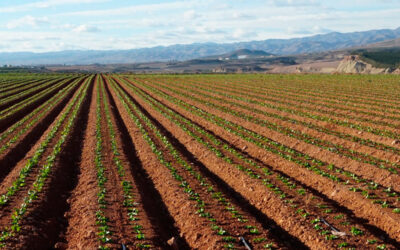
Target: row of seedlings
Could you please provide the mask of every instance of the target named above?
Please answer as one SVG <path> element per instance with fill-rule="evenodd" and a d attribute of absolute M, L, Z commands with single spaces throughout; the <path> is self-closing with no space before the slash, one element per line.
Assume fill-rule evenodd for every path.
<path fill-rule="evenodd" d="M 390 109 L 392 109 L 394 105 L 398 105 L 400 103 L 396 99 L 396 92 L 393 88 L 397 84 L 394 82 L 389 82 L 386 77 L 385 81 L 389 90 L 384 92 L 378 91 L 383 89 L 381 84 L 374 84 L 374 88 L 368 88 L 364 82 L 358 81 L 360 87 L 355 92 L 354 88 L 354 84 L 341 83 L 340 89 L 337 88 L 333 89 L 322 88 L 325 86 L 329 86 L 329 84 L 321 84 L 321 80 L 317 79 L 315 84 L 311 81 L 306 82 L 298 85 L 300 87 L 293 86 L 293 82 L 290 82 L 289 85 L 284 86 L 280 83 L 271 86 L 271 82 L 268 82 L 268 86 L 266 86 L 265 82 L 256 84 L 258 88 L 258 92 L 263 92 L 273 90 L 279 90 L 286 93 L 296 93 L 304 95 L 311 98 L 322 98 L 330 100 L 336 103 L 341 103 L 345 104 L 347 103 L 364 104 L 369 105 L 374 107 L 378 106 Z M 344 86 L 350 86 L 351 89 L 342 91 Z M 338 80 L 333 78 L 333 84 L 338 83 Z M 246 86 L 253 83 L 246 82 Z"/>
<path fill-rule="evenodd" d="M 146 240 L 145 235 L 143 231 L 143 226 L 139 222 L 140 214 L 138 203 L 136 202 L 132 192 L 133 186 L 126 176 L 125 168 L 119 157 L 120 153 L 118 149 L 115 130 L 112 122 L 110 109 L 108 100 L 105 92 L 104 83 L 101 77 L 99 77 L 100 81 L 100 86 L 103 103 L 104 110 L 109 136 L 110 134 L 110 144 L 112 149 L 113 159 L 114 164 L 117 169 L 118 174 L 121 180 L 120 183 L 123 190 L 124 197 L 123 206 L 131 224 L 134 231 L 136 235 L 136 239 L 138 242 L 135 246 L 138 248 L 151 248 L 152 246 Z M 100 94 L 98 90 L 98 95 Z"/>
<path fill-rule="evenodd" d="M 21 103 L 31 97 L 39 95 L 43 92 L 48 90 L 50 88 L 54 88 L 55 86 L 59 86 L 66 82 L 66 81 L 72 79 L 69 77 L 67 78 L 57 79 L 50 81 L 45 81 L 45 83 L 36 87 L 28 89 L 24 91 L 19 92 L 15 94 L 5 98 L 1 100 L 0 107 L 2 113 L 5 113 L 5 109 L 11 110 L 9 108 L 17 103 Z"/>
<path fill-rule="evenodd" d="M 146 78 L 159 79 L 172 81 L 188 81 L 217 86 L 226 86 L 230 89 L 239 89 L 248 92 L 267 95 L 267 91 L 272 91 L 304 95 L 312 98 L 324 98 L 332 100 L 336 103 L 362 103 L 374 106 L 379 106 L 387 108 L 393 108 L 393 105 L 399 104 L 395 97 L 396 91 L 392 88 L 396 86 L 396 81 L 389 82 L 386 78 L 387 88 L 391 90 L 384 93 L 371 90 L 367 90 L 365 83 L 358 82 L 363 86 L 354 92 L 353 84 L 345 84 L 340 82 L 340 89 L 336 88 L 332 93 L 332 89 L 324 89 L 324 87 L 333 86 L 339 82 L 337 78 L 328 78 L 323 80 L 331 82 L 328 84 L 322 83 L 320 79 L 309 78 L 311 76 L 302 76 L 298 78 L 287 81 L 283 76 L 273 76 L 249 75 L 241 76 L 235 75 L 234 77 L 228 76 L 221 76 L 203 75 L 194 77 L 192 76 L 170 76 L 166 75 L 158 76 L 145 76 L 135 75 L 135 78 Z M 342 91 L 346 86 L 351 86 L 351 91 Z M 382 90 L 382 85 L 375 85 L 379 86 L 379 90 Z"/>
<path fill-rule="evenodd" d="M 358 79 L 349 79 L 349 76 L 340 76 L 327 78 L 322 76 L 307 76 L 293 77 L 290 75 L 281 76 L 276 76 L 261 77 L 261 79 L 252 78 L 250 82 L 248 77 L 240 77 L 240 85 L 251 86 L 258 89 L 258 92 L 265 92 L 272 88 L 281 90 L 285 92 L 296 93 L 302 93 L 315 97 L 323 97 L 335 100 L 337 95 L 340 99 L 336 101 L 339 101 L 349 102 L 347 101 L 367 103 L 372 105 L 389 104 L 399 103 L 396 99 L 395 88 L 397 85 L 397 80 L 384 75 L 380 83 L 371 83 L 372 79 L 368 75 L 365 79 L 364 76 L 356 77 Z M 237 76 L 234 78 L 230 77 L 228 82 L 237 82 Z M 380 76 L 373 76 L 375 81 Z M 381 91 L 385 89 L 386 87 L 386 91 Z"/>
<path fill-rule="evenodd" d="M 190 197 L 189 199 L 196 201 L 197 212 L 199 216 L 208 219 L 210 227 L 217 235 L 221 236 L 225 248 L 234 248 L 241 244 L 233 235 L 229 230 L 223 227 L 219 220 L 237 221 L 241 225 L 238 229 L 236 225 L 226 225 L 236 229 L 240 235 L 245 235 L 250 238 L 259 238 L 252 243 L 266 248 L 270 248 L 279 244 L 278 242 L 270 242 L 265 232 L 258 227 L 248 223 L 251 218 L 247 217 L 234 206 L 225 196 L 222 191 L 219 191 L 217 186 L 201 175 L 200 171 L 196 171 L 196 167 L 183 158 L 185 158 L 150 120 L 132 101 L 122 89 L 111 80 L 113 89 L 117 94 L 119 98 L 123 101 L 124 105 L 131 117 L 142 132 L 145 139 L 159 159 L 161 163 L 169 169 L 173 177 L 180 183 L 179 185 Z M 177 166 L 168 160 L 171 155 Z M 218 208 L 211 208 L 212 204 L 218 205 Z M 189 184 L 189 179 L 198 183 Z M 169 156 L 160 149 L 165 148 Z M 211 213 L 207 208 L 218 212 Z M 145 128 L 149 129 L 152 133 L 148 133 Z M 224 214 L 220 215 L 221 211 Z"/>
<path fill-rule="evenodd" d="M 309 105 L 316 105 L 314 104 L 322 105 L 327 108 L 338 109 L 346 112 L 348 111 L 352 111 L 357 114 L 361 114 L 370 115 L 397 120 L 400 118 L 397 116 L 388 116 L 387 113 L 396 114 L 400 114 L 394 106 L 388 106 L 394 110 L 383 109 L 379 108 L 380 105 L 376 103 L 370 105 L 364 106 L 366 104 L 352 99 L 344 99 L 347 101 L 340 99 L 341 102 L 338 102 L 338 96 L 328 98 L 324 98 L 316 94 L 310 93 L 312 95 L 304 95 L 297 92 L 293 93 L 274 87 L 262 88 L 264 89 L 256 88 L 251 88 L 247 83 L 245 86 L 241 85 L 236 85 L 231 83 L 225 84 L 218 82 L 217 86 L 215 82 L 212 84 L 204 84 L 202 81 L 202 86 L 214 87 L 219 87 L 219 89 L 223 91 L 236 90 L 239 95 L 244 96 L 250 96 L 256 99 L 260 99 L 264 96 L 273 97 L 281 99 L 287 99 L 289 96 L 291 100 Z M 198 84 L 200 81 L 190 81 Z M 382 115 L 382 112 L 386 113 L 386 115 Z M 371 110 L 371 106 L 373 106 L 373 111 Z M 378 113 L 375 111 L 380 111 Z"/>
<path fill-rule="evenodd" d="M 329 129 L 325 127 L 312 124 L 312 123 L 294 119 L 288 116 L 284 116 L 274 113 L 264 111 L 246 106 L 246 109 L 256 113 L 265 115 L 266 116 L 299 125 L 304 126 L 319 132 L 335 136 L 342 139 L 347 140 L 351 142 L 355 142 L 365 146 L 396 154 L 400 154 L 400 149 L 395 147 L 367 139 L 362 138 L 341 132 Z M 244 98 L 236 96 L 230 95 L 224 93 L 223 95 L 233 99 L 241 101 L 252 104 L 254 101 Z M 379 165 L 380 168 L 387 168 L 388 171 L 395 172 L 394 168 L 393 170 L 394 165 L 389 166 L 390 162 L 385 162 L 382 167 Z M 235 106 L 242 107 L 244 105 L 240 105 L 234 102 L 230 102 L 226 100 L 223 101 Z M 333 145 L 329 151 L 336 151 Z M 208 89 L 207 91 L 212 93 L 216 93 L 214 89 L 212 91 Z M 377 161 L 371 157 L 371 162 Z M 354 151 L 350 151 L 351 154 L 355 153 Z M 382 162 L 379 160 L 380 163 L 384 163 Z M 339 145 L 335 147 L 340 147 Z"/>
<path fill-rule="evenodd" d="M 103 150 L 103 137 L 101 131 L 101 122 L 102 118 L 101 113 L 101 100 L 99 84 L 99 78 L 100 77 L 96 76 L 97 80 L 96 93 L 96 128 L 95 132 L 96 142 L 94 163 L 96 168 L 97 174 L 97 184 L 99 189 L 97 195 L 97 199 L 99 207 L 96 213 L 96 223 L 98 226 L 98 233 L 97 233 L 99 241 L 100 242 L 98 248 L 103 250 L 111 248 L 106 244 L 113 243 L 112 235 L 114 233 L 110 230 L 109 219 L 106 215 L 107 203 L 106 198 L 107 192 L 106 187 L 106 183 L 108 180 L 106 176 L 106 169 L 102 161 L 103 157 L 102 148 Z"/>
<path fill-rule="evenodd" d="M 25 108 L 33 105 L 40 100 L 45 100 L 45 99 L 50 97 L 51 94 L 67 86 L 72 80 L 73 79 L 66 79 L 55 85 L 41 92 L 26 99 L 7 108 L 1 111 L 0 112 L 0 122 L 10 118 L 11 117 L 18 112 L 24 109 Z"/>
<path fill-rule="evenodd" d="M 239 132 L 240 136 L 246 138 L 258 146 L 265 148 L 266 143 L 276 147 L 275 153 L 277 153 L 283 157 L 295 162 L 295 158 L 292 156 L 297 156 L 313 162 L 309 164 L 300 164 L 309 167 L 315 172 L 325 177 L 328 177 L 337 182 L 342 182 L 348 185 L 352 184 L 345 178 L 351 178 L 355 182 L 354 185 L 361 183 L 368 184 L 374 190 L 380 190 L 386 193 L 389 192 L 388 197 L 399 197 L 399 193 L 392 192 L 390 187 L 383 187 L 378 185 L 372 180 L 366 180 L 353 173 L 319 160 L 297 151 L 277 142 L 271 140 L 255 132 L 245 128 L 244 127 L 211 114 L 207 114 L 207 115 L 220 121 L 226 126 L 238 129 L 235 133 Z M 176 90 L 174 90 L 165 86 L 163 87 L 176 94 L 183 96 L 212 107 L 212 108 L 216 108 L 216 107 L 207 102 Z M 186 104 L 199 112 L 196 113 L 208 113 L 192 105 Z M 321 167 L 326 167 L 326 170 L 320 170 Z M 399 211 L 395 207 L 394 212 Z M 283 153 L 278 153 L 280 149 Z M 317 168 L 311 166 L 314 164 Z M 328 173 L 332 171 L 332 175 Z M 147 86 L 144 83 L 143 86 Z M 337 175 L 343 175 L 341 177 Z M 375 196 L 371 196 L 370 199 Z"/>
<path fill-rule="evenodd" d="M 7 81 L 3 83 L 0 82 L 0 89 L 2 93 L 6 93 L 15 89 L 17 89 L 21 88 L 25 86 L 28 86 L 35 83 L 45 81 L 50 81 L 60 77 L 61 76 L 49 76 L 43 75 L 39 76 L 35 75 L 30 76 L 32 77 L 22 76 L 22 78 L 18 78 L 11 80 Z M 0 95 L 3 96 L 3 95 L 4 94 Z"/>
<path fill-rule="evenodd" d="M 5 227 L 0 234 L 0 240 L 2 248 L 6 246 L 6 241 L 17 234 L 21 229 L 21 222 L 24 218 L 31 204 L 38 199 L 39 195 L 45 186 L 57 159 L 70 133 L 74 126 L 81 109 L 82 104 L 87 96 L 87 92 L 91 81 L 91 76 L 86 81 L 84 85 L 80 88 L 79 92 L 71 102 L 59 118 L 53 127 L 32 158 L 30 158 L 17 179 L 9 189 L 7 193 L 1 196 L 1 205 L 3 206 L 9 201 L 10 197 L 16 193 L 20 188 L 25 186 L 25 180 L 34 167 L 39 169 L 38 175 L 28 191 L 21 204 L 15 209 L 11 216 L 10 227 Z M 44 162 L 42 166 L 38 166 L 42 153 L 47 150 L 51 150 L 51 152 Z M 49 144 L 56 134 L 60 134 L 59 140 L 55 143 L 53 148 L 48 148 Z"/>
<path fill-rule="evenodd" d="M 0 90 L 5 93 L 14 89 L 16 89 L 22 87 L 22 86 L 31 84 L 31 83 L 43 80 L 51 80 L 48 78 L 39 78 L 33 77 L 31 78 L 24 78 L 22 79 L 18 78 L 10 80 L 2 78 L 0 80 Z"/>
<path fill-rule="evenodd" d="M 393 120 L 399 120 L 400 116 L 391 116 L 387 114 L 399 115 L 400 113 L 396 110 L 394 106 L 390 107 L 394 110 L 382 109 L 374 103 L 373 108 L 371 111 L 372 105 L 366 105 L 363 103 L 358 102 L 352 103 L 351 102 L 339 103 L 337 101 L 323 98 L 314 97 L 310 100 L 310 96 L 302 96 L 296 93 L 288 93 L 281 90 L 274 89 L 270 88 L 267 93 L 256 93 L 258 94 L 253 96 L 256 98 L 262 98 L 260 95 L 264 96 L 267 95 L 278 99 L 289 98 L 297 103 L 306 104 L 304 105 L 310 106 L 315 109 L 315 105 L 320 105 L 318 106 L 328 110 L 332 109 L 336 111 L 340 109 L 340 112 L 347 112 L 351 111 L 353 115 L 349 117 L 356 117 L 361 114 L 369 116 L 378 117 Z M 238 89 L 234 89 L 240 91 L 245 90 L 242 88 Z M 340 117 L 347 117 L 342 115 L 341 113 Z"/>
<path fill-rule="evenodd" d="M 17 74 L 19 75 L 14 75 L 14 77 L 6 78 L 3 74 L 0 79 L 0 90 L 4 91 L 8 91 L 31 83 L 34 81 L 47 80 L 52 80 L 60 76 L 65 76 L 63 75 L 54 75 L 34 74 Z"/>
<path fill-rule="evenodd" d="M 221 98 L 204 94 L 191 88 L 187 88 L 191 94 L 195 93 L 203 97 L 202 99 L 197 98 L 192 95 L 192 99 L 204 103 L 208 99 L 222 103 L 218 105 L 211 102 L 206 103 L 213 108 L 232 115 L 261 126 L 273 130 L 290 137 L 294 138 L 330 151 L 340 155 L 343 155 L 353 160 L 363 163 L 370 164 L 395 174 L 399 174 L 397 168 L 400 168 L 400 164 L 381 159 L 368 154 L 356 151 L 335 143 L 315 137 L 305 133 L 300 130 L 295 130 L 286 126 L 286 127 L 270 121 L 256 117 L 256 116 L 247 114 L 248 111 L 257 114 L 264 115 L 282 120 L 290 120 L 291 123 L 298 123 L 298 121 L 275 113 L 270 113 L 244 105 Z M 226 95 L 224 93 L 220 93 L 214 90 L 206 89 L 206 91 L 222 95 Z M 246 111 L 241 110 L 231 109 L 235 106 L 245 110 Z M 195 89 L 202 89 L 200 86 Z"/>
<path fill-rule="evenodd" d="M 20 140 L 24 134 L 37 124 L 38 124 L 40 120 L 48 114 L 53 108 L 55 106 L 67 96 L 74 89 L 78 86 L 82 79 L 77 79 L 72 83 L 65 88 L 59 91 L 59 92 L 44 103 L 17 122 L 5 131 L 0 134 L 0 142 L 2 145 L 0 148 L 0 155 L 4 153 L 10 147 Z"/>
<path fill-rule="evenodd" d="M 387 114 L 383 114 L 369 111 L 359 110 L 354 110 L 350 108 L 342 108 L 336 105 L 330 105 L 324 104 L 325 107 L 317 106 L 315 100 L 298 100 L 297 98 L 293 98 L 288 101 L 288 95 L 274 95 L 273 93 L 269 92 L 262 97 L 254 93 L 244 93 L 240 90 L 236 91 L 229 89 L 230 90 L 225 89 L 225 91 L 235 93 L 247 98 L 252 98 L 258 101 L 266 103 L 267 100 L 270 104 L 274 104 L 278 103 L 283 105 L 287 107 L 298 107 L 294 110 L 307 110 L 313 112 L 321 113 L 327 115 L 331 117 L 337 117 L 345 120 L 343 122 L 351 121 L 351 120 L 363 123 L 368 123 L 368 125 L 371 123 L 377 125 L 391 128 L 396 130 L 396 124 L 392 122 L 381 120 L 384 119 L 389 119 L 395 121 L 399 121 L 400 117 L 396 116 L 390 116 Z M 326 120 L 326 117 L 320 116 L 319 120 L 320 119 Z M 349 115 L 348 111 L 355 111 Z M 335 122 L 342 122 L 340 119 Z M 398 114 L 398 112 L 392 111 L 394 112 Z M 370 117 L 364 117 L 365 115 Z M 298 105 L 300 103 L 303 105 Z M 375 119 L 380 118 L 382 119 Z"/>
<path fill-rule="evenodd" d="M 73 99 L 68 105 L 63 113 L 59 117 L 55 124 L 52 126 L 51 131 L 47 134 L 45 138 L 33 155 L 27 162 L 20 172 L 18 177 L 12 182 L 11 186 L 7 188 L 7 193 L 0 195 L 0 206 L 4 206 L 7 205 L 11 198 L 22 188 L 26 186 L 26 180 L 33 170 L 33 169 L 38 167 L 39 162 L 41 161 L 44 154 L 48 149 L 54 138 L 58 135 L 60 130 L 65 123 L 64 121 L 71 115 L 72 110 L 76 110 L 76 106 L 81 103 L 80 102 L 86 92 L 91 79 L 86 79 L 85 84 L 81 86 Z"/>
<path fill-rule="evenodd" d="M 37 86 L 39 86 L 49 81 L 49 79 L 31 79 L 33 80 L 29 80 L 21 84 L 18 84 L 14 85 L 12 89 L 6 89 L 2 90 L 2 93 L 0 93 L 0 100 L 7 98 L 15 94 L 21 93 L 25 91 L 27 91 Z"/>
<path fill-rule="evenodd" d="M 324 112 L 330 116 L 319 115 L 315 113 L 315 108 L 307 108 L 305 107 L 301 109 L 295 109 L 292 104 L 288 101 L 278 100 L 273 100 L 269 97 L 265 97 L 258 101 L 247 98 L 252 95 L 246 95 L 243 98 L 248 100 L 258 105 L 265 107 L 274 109 L 303 117 L 314 119 L 319 121 L 323 121 L 350 128 L 356 129 L 360 131 L 368 132 L 372 133 L 376 135 L 382 136 L 394 139 L 399 139 L 400 137 L 395 131 L 386 129 L 381 129 L 362 124 L 354 123 L 345 118 L 344 120 L 338 119 L 332 119 L 337 114 L 334 112 Z M 396 126 L 390 123 L 385 123 L 384 126 L 392 127 L 396 130 Z M 227 92 L 232 92 L 243 95 L 242 92 L 231 90 Z M 317 111 L 324 113 L 321 109 Z M 370 123 L 370 120 L 364 120 Z M 308 109 L 309 112 L 303 110 Z M 265 102 L 269 101 L 273 103 Z M 282 105 L 284 106 L 279 106 L 278 104 Z"/>
<path fill-rule="evenodd" d="M 325 236 L 325 240 L 335 240 L 344 236 L 346 231 L 348 235 L 359 236 L 363 236 L 365 242 L 377 243 L 379 240 L 364 229 L 362 225 L 357 225 L 354 219 L 347 215 L 339 212 L 342 208 L 337 208 L 336 204 L 331 204 L 309 190 L 309 188 L 261 163 L 256 162 L 247 156 L 207 131 L 203 128 L 177 113 L 167 108 L 153 98 L 131 85 L 127 85 L 139 96 L 140 96 L 156 110 L 180 127 L 197 141 L 202 144 L 217 156 L 234 167 L 242 171 L 251 178 L 259 181 L 263 184 L 281 199 L 283 203 L 290 204 L 294 214 L 302 219 L 304 218 L 310 221 L 316 231 Z M 337 242 L 337 246 L 349 246 L 349 241 Z M 304 197 L 312 197 L 312 201 L 307 204 L 304 201 Z M 353 240 L 356 242 L 360 240 L 359 237 Z M 355 233 L 358 229 L 360 233 Z M 327 221 L 333 221 L 331 224 Z M 323 230 L 325 226 L 327 230 Z M 339 232 L 339 228 L 343 228 Z"/>
<path fill-rule="evenodd" d="M 361 194 L 358 197 L 370 200 L 375 204 L 379 204 L 386 211 L 391 211 L 394 213 L 400 213 L 398 206 L 399 200 L 399 194 L 390 188 L 385 188 L 370 180 L 363 179 L 356 175 L 330 164 L 323 162 L 271 140 L 239 125 L 226 120 L 184 102 L 180 100 L 164 94 L 164 97 L 173 101 L 184 107 L 199 116 L 221 127 L 230 133 L 232 133 L 253 144 L 272 153 L 276 154 L 285 159 L 295 163 L 323 177 L 345 186 L 351 191 L 359 192 Z M 150 88 L 150 92 L 155 90 Z M 146 86 L 144 83 L 142 86 Z"/>

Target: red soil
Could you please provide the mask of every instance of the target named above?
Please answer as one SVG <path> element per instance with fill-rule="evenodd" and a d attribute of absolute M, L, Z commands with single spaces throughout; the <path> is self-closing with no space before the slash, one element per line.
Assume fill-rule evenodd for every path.
<path fill-rule="evenodd" d="M 385 243 L 387 249 L 400 249 L 400 215 L 392 209 L 400 206 L 400 195 L 390 196 L 392 191 L 400 191 L 400 176 L 373 165 L 350 159 L 337 152 L 329 151 L 219 110 L 169 91 L 166 87 L 232 110 L 289 128 L 361 153 L 369 154 L 390 164 L 400 162 L 400 157 L 397 153 L 371 147 L 283 120 L 269 117 L 267 113 L 276 114 L 391 146 L 400 149 L 400 144 L 393 143 L 393 139 L 297 115 L 234 99 L 215 93 L 196 89 L 197 84 L 209 89 L 219 85 L 219 91 L 239 96 L 249 95 L 248 99 L 274 104 L 278 101 L 286 101 L 300 111 L 307 107 L 315 109 L 311 114 L 319 114 L 324 110 L 354 117 L 348 121 L 358 123 L 357 118 L 367 119 L 362 124 L 398 132 L 393 128 L 389 128 L 383 124 L 392 120 L 383 116 L 384 112 L 374 112 L 380 116 L 356 113 L 368 110 L 369 105 L 361 103 L 348 112 L 344 103 L 331 104 L 323 94 L 313 102 L 303 104 L 297 99 L 286 100 L 283 92 L 270 90 L 276 96 L 270 101 L 262 99 L 269 88 L 262 89 L 262 79 L 248 84 L 250 89 L 232 76 L 233 86 L 218 83 L 216 76 L 205 76 L 205 83 L 195 76 L 175 77 L 135 76 L 135 80 L 119 76 L 97 75 L 90 83 L 86 95 L 52 169 L 36 199 L 27 207 L 18 224 L 21 228 L 2 242 L 6 249 L 97 249 L 100 244 L 100 228 L 97 224 L 96 212 L 101 210 L 108 219 L 111 242 L 104 245 L 112 249 L 136 249 L 141 244 L 149 244 L 152 249 L 221 249 L 232 245 L 239 249 L 246 249 L 239 239 L 243 239 L 254 249 L 272 246 L 281 249 L 336 249 L 340 243 L 347 242 L 349 247 L 369 249 Z M 346 183 L 333 181 L 244 139 L 229 131 L 239 131 L 234 126 L 224 128 L 189 111 L 146 87 L 147 85 L 168 95 L 249 130 L 310 157 L 304 160 L 317 159 L 344 169 L 381 185 L 375 190 L 369 190 L 367 184 L 345 176 Z M 79 83 L 36 124 L 22 135 L 20 140 L 0 155 L 0 196 L 5 193 L 44 140 L 83 84 Z M 71 114 L 70 113 L 43 153 L 38 165 L 32 168 L 25 182 L 4 206 L 0 206 L 0 233 L 11 228 L 14 210 L 20 207 L 59 139 L 63 137 L 61 133 Z M 95 163 L 96 155 L 97 93 L 100 93 L 101 134 L 102 140 L 101 161 L 105 169 L 106 206 L 101 208 L 98 201 L 98 175 Z M 59 90 L 62 86 L 0 123 L 0 134 L 40 105 Z M 121 184 L 124 180 L 132 184 L 131 194 L 138 212 L 136 221 L 131 221 L 124 203 L 126 197 Z M 106 107 L 103 101 L 108 105 L 120 162 L 125 175 L 118 172 L 111 143 L 112 139 L 106 119 Z M 381 200 L 366 198 L 364 193 L 351 191 L 348 187 L 358 187 L 370 191 Z M 204 209 L 213 219 L 203 216 L 198 202 L 187 194 L 192 192 L 204 202 Z M 382 102 L 383 92 L 375 98 L 365 91 L 359 95 Z M 140 239 L 134 226 L 136 222 L 146 239 Z M 99 89 L 98 80 L 104 83 L 105 96 Z M 299 93 L 299 99 L 310 100 L 307 93 Z M 341 232 L 337 239 L 330 238 L 336 229 Z M 143 131 L 154 144 L 153 149 L 143 135 Z M 267 145 L 264 139 L 253 137 L 261 145 Z M 137 126 L 130 112 L 137 117 L 141 126 Z M 297 184 L 295 188 L 288 186 L 284 180 Z M 161 112 L 170 112 L 175 115 L 173 119 Z M 18 133 L 18 129 L 7 137 L 7 141 Z M 257 174 L 260 178 L 253 178 L 247 171 Z M 228 103 L 228 100 L 244 106 L 240 107 Z M 340 175 L 333 170 L 326 170 L 329 174 Z M 263 168 L 271 169 L 271 174 L 264 173 Z M 387 207 L 383 201 L 388 201 L 394 207 Z M 188 126 L 184 121 L 191 121 L 195 126 Z M 275 190 L 268 186 L 268 182 L 274 184 Z M 371 121 L 383 122 L 373 126 Z M 290 88 L 287 82 L 281 89 Z M 243 91 L 243 95 L 229 91 Z M 250 109 L 257 109 L 261 113 L 254 113 Z M 153 151 L 162 155 L 162 161 Z M 221 152 L 224 157 L 219 157 L 216 151 Z M 234 153 L 229 149 L 235 149 L 240 155 Z M 357 228 L 363 232 L 357 236 Z M 317 87 L 309 85 L 310 91 Z M 184 189 L 185 185 L 190 186 L 190 190 Z M 346 89 L 339 94 L 346 95 Z M 398 103 L 392 98 L 390 103 Z M 253 226 L 258 231 L 250 231 Z"/>

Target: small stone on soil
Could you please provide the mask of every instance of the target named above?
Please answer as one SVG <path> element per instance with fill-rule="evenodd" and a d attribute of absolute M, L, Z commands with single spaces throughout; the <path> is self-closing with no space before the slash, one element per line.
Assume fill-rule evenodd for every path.
<path fill-rule="evenodd" d="M 69 246 L 65 243 L 61 242 L 57 242 L 54 247 L 56 249 L 67 249 L 67 246 Z"/>
<path fill-rule="evenodd" d="M 173 237 L 167 241 L 167 244 L 173 248 L 174 249 L 178 249 L 177 239 L 174 237 Z"/>

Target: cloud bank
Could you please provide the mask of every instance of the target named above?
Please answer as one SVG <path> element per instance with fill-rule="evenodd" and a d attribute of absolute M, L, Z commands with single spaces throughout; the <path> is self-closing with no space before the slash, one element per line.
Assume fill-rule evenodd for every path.
<path fill-rule="evenodd" d="M 223 43 L 280 38 L 300 37 L 331 32 L 348 32 L 387 28 L 396 28 L 400 23 L 400 1 L 388 0 L 319 1 L 315 0 L 256 0 L 252 1 L 238 0 L 212 0 L 136 1 L 134 5 L 129 1 L 103 0 L 45 0 L 36 2 L 18 1 L 18 5 L 10 3 L 0 3 L 0 36 L 0 51 L 56 51 L 68 49 L 124 49 L 148 47 L 163 45 L 209 42 Z"/>

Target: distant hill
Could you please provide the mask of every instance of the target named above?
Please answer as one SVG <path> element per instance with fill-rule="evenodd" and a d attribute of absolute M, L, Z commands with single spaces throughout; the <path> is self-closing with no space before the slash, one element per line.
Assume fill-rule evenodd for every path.
<path fill-rule="evenodd" d="M 400 48 L 400 38 L 396 39 L 388 40 L 381 42 L 376 43 L 368 44 L 367 45 L 360 47 L 365 49 L 372 48 Z"/>
<path fill-rule="evenodd" d="M 184 45 L 161 46 L 150 48 L 123 50 L 97 51 L 66 51 L 43 53 L 20 52 L 16 53 L 0 53 L 0 64 L 23 65 L 62 64 L 81 65 L 98 63 L 101 64 L 124 63 L 152 62 L 156 61 L 165 62 L 178 60 L 182 61 L 210 56 L 217 55 L 221 55 L 241 49 L 255 50 L 282 56 L 337 50 L 350 47 L 360 46 L 392 39 L 400 38 L 400 28 L 394 30 L 386 29 L 360 32 L 344 33 L 334 32 L 326 34 L 301 38 L 285 39 L 271 39 L 260 41 L 243 42 L 219 44 L 215 43 L 199 43 Z"/>
<path fill-rule="evenodd" d="M 378 48 L 374 48 L 357 50 L 352 52 L 352 54 L 357 55 L 358 55 L 360 59 L 368 63 L 377 68 L 390 68 L 394 69 L 400 67 L 400 47 L 394 48 Z"/>
<path fill-rule="evenodd" d="M 388 40 L 381 42 L 368 44 L 363 46 L 359 46 L 348 50 L 349 54 L 357 56 L 358 60 L 364 61 L 366 63 L 371 64 L 371 66 L 378 68 L 384 68 L 395 69 L 400 67 L 400 38 Z"/>

